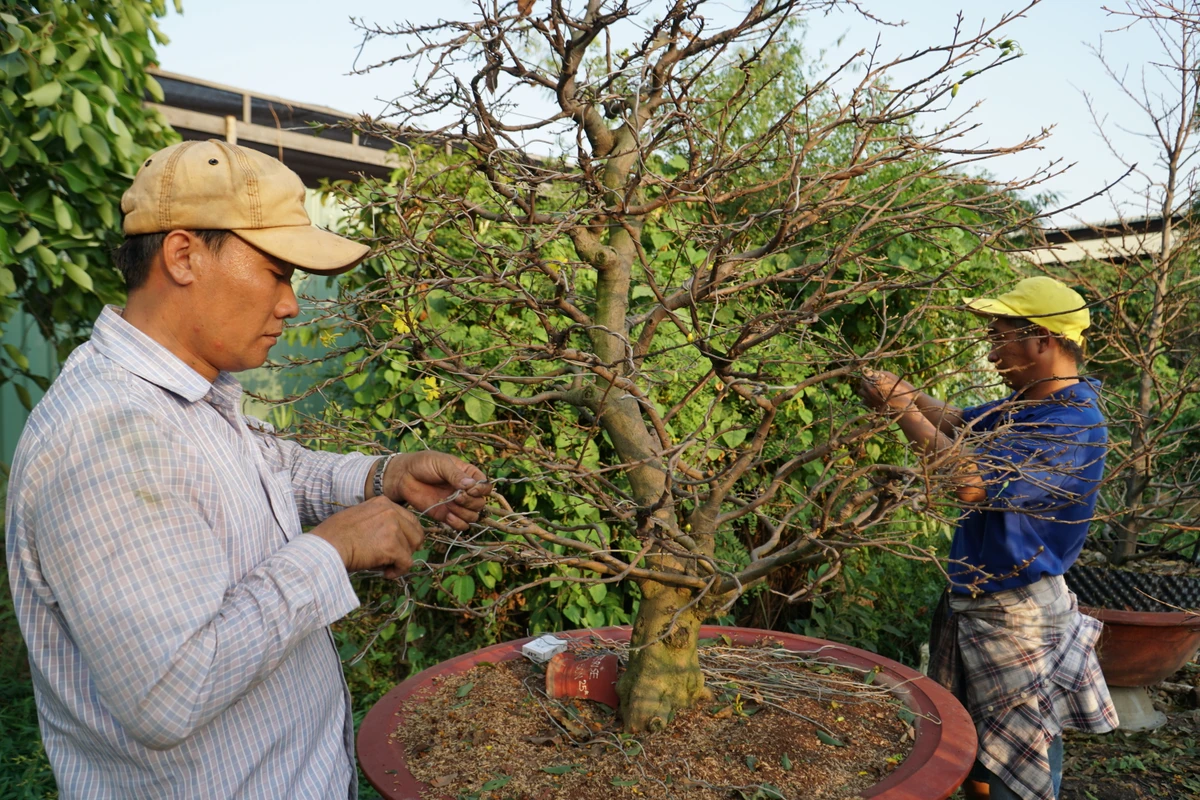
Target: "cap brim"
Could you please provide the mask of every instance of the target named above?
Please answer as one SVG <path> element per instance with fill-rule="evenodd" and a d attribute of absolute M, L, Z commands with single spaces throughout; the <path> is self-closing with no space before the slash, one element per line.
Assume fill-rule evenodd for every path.
<path fill-rule="evenodd" d="M 253 246 L 306 272 L 327 275 L 336 275 L 353 269 L 370 253 L 369 247 L 313 226 L 287 226 L 282 227 L 259 229 L 240 229 L 231 231 Z"/>
<path fill-rule="evenodd" d="M 1001 301 L 989 298 L 965 298 L 966 310 L 979 316 L 996 317 L 1006 317 L 1021 318 L 1020 314 Z"/>

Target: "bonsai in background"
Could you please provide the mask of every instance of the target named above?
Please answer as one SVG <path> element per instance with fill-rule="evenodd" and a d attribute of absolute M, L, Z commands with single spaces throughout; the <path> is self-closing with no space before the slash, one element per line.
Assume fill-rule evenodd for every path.
<path fill-rule="evenodd" d="M 392 182 L 361 186 L 358 231 L 374 239 L 383 256 L 358 276 L 345 322 L 361 339 L 342 353 L 347 402 L 331 404 L 329 424 L 306 433 L 346 445 L 431 446 L 459 451 L 489 471 L 506 506 L 468 535 L 431 532 L 425 560 L 403 586 L 409 601 L 501 616 L 545 586 L 590 597 L 579 625 L 615 621 L 604 610 L 620 584 L 637 587 L 631 660 L 619 686 L 624 724 L 632 732 L 658 728 L 706 694 L 696 655 L 698 627 L 750 591 L 781 591 L 793 602 L 813 598 L 838 575 L 844 553 L 876 547 L 914 559 L 934 556 L 916 537 L 936 526 L 955 465 L 889 466 L 882 459 L 918 464 L 880 436 L 891 424 L 852 400 L 851 381 L 866 364 L 904 365 L 911 351 L 940 347 L 949 364 L 964 361 L 963 318 L 941 315 L 962 289 L 996 275 L 996 248 L 1031 216 L 1012 196 L 1035 180 L 997 184 L 977 175 L 984 160 L 1033 146 L 1037 140 L 973 149 L 969 123 L 952 111 L 957 90 L 1019 54 L 1001 30 L 1011 15 L 969 32 L 947 20 L 948 43 L 893 60 L 876 47 L 820 74 L 805 62 L 793 33 L 803 15 L 841 10 L 842 3 L 772 0 L 734 11 L 725 3 L 532 2 L 487 5 L 473 21 L 366 29 L 367 37 L 403 36 L 405 60 L 424 66 L 414 91 L 397 101 L 399 128 L 378 124 L 367 132 L 396 139 L 409 163 Z M 971 377 L 942 374 L 947 385 L 970 385 Z M 499 582 L 508 569 L 528 580 Z"/>
<path fill-rule="evenodd" d="M 1143 182 L 1141 202 L 1131 216 L 1161 221 L 1161 228 L 1127 223 L 1124 208 L 1117 222 L 1097 231 L 1108 240 L 1111 260 L 1079 262 L 1068 266 L 1074 282 L 1097 304 L 1094 330 L 1089 332 L 1090 366 L 1106 379 L 1106 399 L 1113 449 L 1107 461 L 1107 485 L 1096 513 L 1105 524 L 1092 527 L 1114 566 L 1157 556 L 1186 553 L 1195 561 L 1200 555 L 1200 267 L 1197 261 L 1200 229 L 1196 224 L 1197 182 L 1197 110 L 1200 105 L 1200 10 L 1197 5 L 1137 0 L 1115 15 L 1124 24 L 1151 28 L 1163 51 L 1131 78 L 1098 48 L 1097 57 L 1139 113 L 1119 129 L 1094 106 L 1093 115 L 1112 152 Z M 1158 156 L 1152 164 L 1135 164 L 1121 155 L 1120 137 L 1131 132 L 1147 137 L 1158 147 Z"/>

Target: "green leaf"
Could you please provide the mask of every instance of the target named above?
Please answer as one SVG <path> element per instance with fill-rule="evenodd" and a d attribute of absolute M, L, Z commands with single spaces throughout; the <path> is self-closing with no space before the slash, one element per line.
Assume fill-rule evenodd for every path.
<path fill-rule="evenodd" d="M 30 228 L 12 247 L 13 252 L 18 254 L 22 253 L 39 244 L 41 240 L 40 231 L 36 228 Z"/>
<path fill-rule="evenodd" d="M 121 69 L 123 65 L 118 55 L 105 35 L 101 33 L 98 38 L 101 51 L 112 66 Z"/>
<path fill-rule="evenodd" d="M 46 267 L 56 267 L 59 262 L 59 258 L 52 249 L 40 244 L 35 247 L 35 253 L 39 261 Z"/>
<path fill-rule="evenodd" d="M 17 366 L 20 370 L 28 370 L 30 365 L 27 357 L 14 345 L 6 343 L 4 347 L 10 358 Z"/>
<path fill-rule="evenodd" d="M 39 54 L 39 63 L 43 66 L 50 66 L 54 64 L 57 59 L 57 48 L 52 41 L 43 46 Z"/>
<path fill-rule="evenodd" d="M 33 408 L 33 404 L 32 399 L 26 387 L 17 383 L 13 383 L 14 388 L 21 403 L 26 410 L 31 412 Z"/>
<path fill-rule="evenodd" d="M 13 294 L 16 290 L 16 283 L 12 272 L 7 267 L 0 267 L 0 297 L 5 297 Z"/>
<path fill-rule="evenodd" d="M 593 602 L 599 604 L 603 602 L 607 594 L 607 585 L 600 583 L 589 586 L 587 590 Z"/>
<path fill-rule="evenodd" d="M 75 89 L 72 94 L 72 108 L 76 116 L 80 122 L 86 125 L 92 123 L 92 112 L 91 105 L 86 96 L 82 91 Z"/>
<path fill-rule="evenodd" d="M 494 791 L 503 787 L 511 781 L 511 776 L 497 775 L 497 777 L 484 783 L 481 788 L 484 791 Z"/>
<path fill-rule="evenodd" d="M 502 569 L 498 563 L 491 561 L 487 561 L 480 564 L 476 567 L 476 572 L 484 586 L 489 589 L 493 588 L 503 577 L 503 573 Z"/>
<path fill-rule="evenodd" d="M 780 763 L 782 768 L 786 771 L 791 771 L 793 767 L 792 763 L 788 755 L 785 753 L 781 756 Z"/>
<path fill-rule="evenodd" d="M 494 416 L 495 407 L 491 400 L 487 398 L 482 398 L 473 393 L 466 395 L 464 402 L 464 407 L 469 417 L 476 423 L 483 423 L 491 420 Z"/>
<path fill-rule="evenodd" d="M 108 199 L 95 205 L 95 210 L 100 217 L 104 225 L 108 228 L 114 228 L 113 204 Z"/>
<path fill-rule="evenodd" d="M 76 49 L 74 53 L 69 57 L 65 63 L 66 70 L 73 73 L 79 71 L 87 61 L 92 53 L 91 48 L 85 44 Z"/>
<path fill-rule="evenodd" d="M 460 686 L 456 692 L 456 697 L 461 698 L 467 696 L 473 688 L 475 684 L 471 681 Z"/>
<path fill-rule="evenodd" d="M 83 137 L 79 137 L 79 123 L 73 114 L 64 114 L 65 118 L 62 122 L 62 138 L 67 146 L 67 152 L 73 152 L 79 149 L 79 145 L 83 143 Z"/>
<path fill-rule="evenodd" d="M 57 194 L 52 197 L 52 204 L 56 223 L 60 232 L 69 232 L 74 225 L 69 208 Z"/>
<path fill-rule="evenodd" d="M 618 787 L 629 787 L 638 785 L 641 781 L 638 779 L 622 779 L 613 777 L 611 780 L 611 785 Z"/>
<path fill-rule="evenodd" d="M 46 138 L 53 130 L 54 124 L 53 120 L 49 120 L 36 131 L 36 132 L 29 136 L 29 140 L 35 142 L 39 142 Z"/>
<path fill-rule="evenodd" d="M 845 747 L 846 744 L 822 730 L 818 729 L 817 734 L 818 739 L 824 744 L 835 747 Z"/>
<path fill-rule="evenodd" d="M 23 95 L 28 105 L 40 107 L 44 107 L 54 104 L 60 97 L 63 90 L 62 85 L 56 81 L 51 81 L 38 88 Z"/>
<path fill-rule="evenodd" d="M 576 766 L 568 763 L 567 765 L 559 765 L 546 767 L 542 767 L 541 771 L 554 775 L 562 775 L 571 772 Z"/>
<path fill-rule="evenodd" d="M 111 151 L 107 141 L 97 129 L 93 126 L 88 125 L 83 127 L 81 131 L 82 138 L 92 152 L 98 162 L 103 166 L 107 166 L 111 161 Z"/>
<path fill-rule="evenodd" d="M 720 438 L 728 447 L 735 448 L 744 442 L 748 433 L 746 429 L 735 429 L 723 433 Z"/>
<path fill-rule="evenodd" d="M 758 761 L 756 757 L 752 755 L 747 755 L 745 758 L 746 767 L 753 771 L 756 769 Z"/>
<path fill-rule="evenodd" d="M 115 135 L 119 137 L 128 137 L 129 134 L 123 123 L 117 118 L 114 108 L 110 106 L 104 111 L 105 122 L 110 131 Z"/>
<path fill-rule="evenodd" d="M 456 598 L 461 604 L 465 605 L 469 603 L 475 594 L 475 584 L 474 579 L 467 575 L 463 575 L 456 578 L 453 585 L 453 593 Z"/>
<path fill-rule="evenodd" d="M 147 74 L 145 77 L 145 86 L 147 91 L 155 102 L 164 103 L 165 96 L 162 88 L 158 81 L 151 75 Z"/>

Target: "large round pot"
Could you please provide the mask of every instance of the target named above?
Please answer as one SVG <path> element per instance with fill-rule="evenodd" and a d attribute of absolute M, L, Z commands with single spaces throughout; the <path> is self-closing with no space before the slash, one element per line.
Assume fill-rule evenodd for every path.
<path fill-rule="evenodd" d="M 815 638 L 776 632 L 734 627 L 702 626 L 700 634 L 705 639 L 725 635 L 737 644 L 752 645 L 767 636 L 795 652 L 813 652 L 845 666 L 863 670 L 879 667 L 876 683 L 893 687 L 896 693 L 917 716 L 914 725 L 917 736 L 910 756 L 884 780 L 863 794 L 881 800 L 945 800 L 963 782 L 975 758 L 977 743 L 975 728 L 969 715 L 953 696 L 936 682 L 901 664 L 860 649 Z M 357 739 L 358 760 L 366 777 L 383 797 L 417 800 L 427 785 L 416 780 L 407 770 L 404 745 L 390 735 L 404 722 L 403 705 L 411 695 L 430 686 L 435 677 L 466 671 L 480 662 L 499 662 L 520 657 L 520 647 L 530 639 L 523 639 L 484 648 L 435 665 L 398 685 L 373 706 L 361 724 Z M 561 638 L 581 638 L 596 634 L 607 639 L 629 641 L 629 626 L 556 633 Z"/>
<path fill-rule="evenodd" d="M 1107 685 L 1118 687 L 1141 687 L 1155 684 L 1169 677 L 1194 657 L 1200 647 L 1200 615 L 1182 612 L 1112 610 L 1103 608 L 1081 607 L 1082 612 L 1101 621 L 1104 626 L 1097 647 L 1097 655 Z"/>

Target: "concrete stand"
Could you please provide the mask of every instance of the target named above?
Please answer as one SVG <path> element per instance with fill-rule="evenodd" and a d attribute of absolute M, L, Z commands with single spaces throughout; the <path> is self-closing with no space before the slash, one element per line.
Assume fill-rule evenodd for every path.
<path fill-rule="evenodd" d="M 1109 686 L 1109 691 L 1119 718 L 1119 729 L 1123 731 L 1147 731 L 1157 729 L 1166 723 L 1167 719 L 1164 713 L 1154 708 L 1150 694 L 1145 687 L 1127 687 Z"/>

